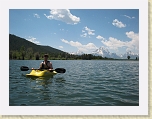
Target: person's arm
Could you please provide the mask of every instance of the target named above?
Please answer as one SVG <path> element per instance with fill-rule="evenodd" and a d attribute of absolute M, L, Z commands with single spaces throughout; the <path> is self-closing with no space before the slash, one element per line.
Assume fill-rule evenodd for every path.
<path fill-rule="evenodd" d="M 48 70 L 52 70 L 53 68 L 53 66 L 51 62 L 49 64 L 50 69 Z"/>
<path fill-rule="evenodd" d="M 39 69 L 42 69 L 42 64 L 41 62 Z"/>

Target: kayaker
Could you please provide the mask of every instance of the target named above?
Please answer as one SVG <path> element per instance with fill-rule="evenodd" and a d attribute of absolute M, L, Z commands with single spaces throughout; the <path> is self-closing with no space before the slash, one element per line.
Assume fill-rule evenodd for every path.
<path fill-rule="evenodd" d="M 53 67 L 51 62 L 49 61 L 48 60 L 48 54 L 45 54 L 44 57 L 44 61 L 40 64 L 40 68 L 38 69 L 44 69 L 53 70 Z"/>

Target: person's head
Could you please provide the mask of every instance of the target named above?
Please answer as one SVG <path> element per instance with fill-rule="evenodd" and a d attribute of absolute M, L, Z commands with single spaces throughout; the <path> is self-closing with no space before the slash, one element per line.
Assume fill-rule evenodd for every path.
<path fill-rule="evenodd" d="M 47 61 L 48 59 L 48 54 L 44 54 L 44 60 Z"/>

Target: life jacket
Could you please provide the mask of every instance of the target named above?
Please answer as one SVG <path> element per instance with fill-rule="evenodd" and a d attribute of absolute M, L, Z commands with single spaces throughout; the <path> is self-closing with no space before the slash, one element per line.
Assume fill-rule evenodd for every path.
<path fill-rule="evenodd" d="M 44 60 L 42 63 L 42 69 L 50 69 L 50 68 L 47 64 L 51 62 L 49 61 L 48 60 L 46 64 L 44 64 Z"/>

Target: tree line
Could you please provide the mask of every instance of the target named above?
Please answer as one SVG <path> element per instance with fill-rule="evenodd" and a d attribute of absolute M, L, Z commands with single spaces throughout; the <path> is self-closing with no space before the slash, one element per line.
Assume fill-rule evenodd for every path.
<path fill-rule="evenodd" d="M 127 56 L 128 61 L 131 57 L 132 56 Z M 138 56 L 137 58 L 136 56 L 135 60 L 139 60 Z"/>
<path fill-rule="evenodd" d="M 12 60 L 12 59 L 17 60 L 43 60 L 44 56 L 44 54 L 45 54 L 47 53 L 45 52 L 34 52 L 32 47 L 25 49 L 25 47 L 23 46 L 21 46 L 20 50 L 10 50 L 9 53 L 9 59 Z M 49 54 L 49 59 L 52 60 L 77 60 L 82 59 L 80 60 L 85 60 L 100 59 L 98 60 L 105 59 L 111 59 L 113 58 L 108 58 L 104 57 L 104 58 L 101 56 L 95 56 L 91 54 L 85 54 L 79 55 L 75 55 L 64 52 L 60 53 L 48 53 L 47 54 Z"/>
<path fill-rule="evenodd" d="M 20 50 L 10 50 L 9 53 L 9 59 L 12 60 L 43 60 L 44 58 L 44 54 L 47 54 L 45 53 L 47 52 L 34 52 L 32 47 L 30 47 L 26 49 L 25 48 L 24 46 L 21 46 Z M 60 52 L 62 53 L 47 53 L 49 56 L 49 59 L 52 60 L 113 60 L 113 58 L 109 58 L 100 56 L 95 56 L 91 54 L 87 54 L 77 55 L 70 54 L 65 52 Z M 128 56 L 127 57 L 128 60 L 132 57 Z M 136 60 L 138 60 L 140 59 L 136 57 L 135 61 Z"/>
<path fill-rule="evenodd" d="M 20 50 L 10 50 L 9 53 L 9 59 L 12 60 L 43 60 L 44 58 L 44 54 L 46 54 L 46 52 L 34 52 L 32 47 L 25 49 L 25 47 L 23 46 L 21 46 Z M 113 60 L 113 58 L 109 58 L 100 56 L 95 56 L 91 54 L 87 54 L 77 55 L 70 54 L 65 52 L 60 52 L 62 53 L 47 53 L 49 56 L 49 60 Z M 127 56 L 127 59 L 130 60 L 131 56 Z M 138 60 L 140 59 L 136 57 L 135 61 L 136 60 Z"/>

